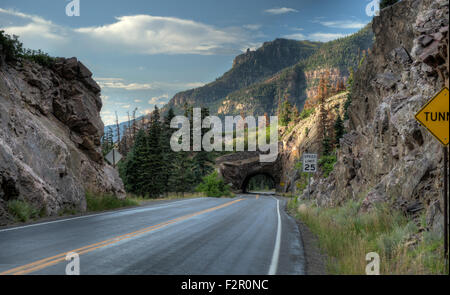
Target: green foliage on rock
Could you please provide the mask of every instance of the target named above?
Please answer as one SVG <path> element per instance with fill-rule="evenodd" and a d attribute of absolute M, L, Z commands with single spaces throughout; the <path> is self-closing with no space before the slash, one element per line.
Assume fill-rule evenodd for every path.
<path fill-rule="evenodd" d="M 318 162 L 320 168 L 322 169 L 324 179 L 325 178 L 327 178 L 332 171 L 333 171 L 335 163 L 337 162 L 337 156 L 334 154 L 330 155 L 325 155 L 320 158 Z"/>
<path fill-rule="evenodd" d="M 380 9 L 383 9 L 394 4 L 398 2 L 400 0 L 381 0 L 380 5 Z"/>
<path fill-rule="evenodd" d="M 316 109 L 312 108 L 310 109 L 303 109 L 299 116 L 301 120 L 303 120 L 307 118 L 316 111 L 314 110 Z"/>
<path fill-rule="evenodd" d="M 5 55 L 5 61 L 10 62 L 16 61 L 21 59 L 25 59 L 39 64 L 45 67 L 50 67 L 54 63 L 55 59 L 51 57 L 46 53 L 40 50 L 35 50 L 27 49 L 23 48 L 23 44 L 19 41 L 18 36 L 15 35 L 11 36 L 6 34 L 4 30 L 0 30 L 0 44 L 1 50 Z"/>

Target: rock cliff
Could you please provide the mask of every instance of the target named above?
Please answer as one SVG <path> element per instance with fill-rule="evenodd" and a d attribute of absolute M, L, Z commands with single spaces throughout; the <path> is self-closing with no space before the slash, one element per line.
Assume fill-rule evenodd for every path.
<path fill-rule="evenodd" d="M 416 122 L 414 115 L 444 84 L 448 85 L 448 2 L 444 0 L 405 0 L 383 10 L 380 15 L 374 18 L 373 28 L 376 38 L 371 54 L 367 57 L 356 74 L 352 95 L 352 102 L 348 110 L 348 132 L 341 141 L 341 148 L 338 152 L 338 161 L 331 175 L 326 179 L 314 179 L 312 197 L 321 206 L 337 206 L 347 199 L 363 199 L 363 210 L 369 210 L 376 202 L 389 202 L 394 207 L 410 214 L 425 213 L 428 227 L 435 230 L 442 230 L 442 225 L 443 155 L 441 144 Z"/>
<path fill-rule="evenodd" d="M 82 211 L 86 210 L 85 191 L 90 191 L 115 194 L 122 197 L 125 193 L 121 179 L 113 168 L 105 164 L 101 153 L 100 142 L 104 127 L 99 114 L 102 104 L 100 97 L 100 88 L 92 78 L 92 73 L 80 62 L 75 58 L 66 59 L 58 57 L 52 67 L 48 68 L 26 60 L 6 64 L 4 57 L 0 61 L 0 225 L 13 221 L 7 212 L 7 202 L 16 199 L 26 201 L 38 210 L 49 215 L 55 215 L 65 210 L 75 209 Z"/>

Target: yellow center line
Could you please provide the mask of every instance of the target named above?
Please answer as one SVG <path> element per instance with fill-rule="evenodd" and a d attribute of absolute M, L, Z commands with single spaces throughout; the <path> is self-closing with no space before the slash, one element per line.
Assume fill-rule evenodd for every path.
<path fill-rule="evenodd" d="M 92 251 L 118 242 L 123 240 L 132 238 L 164 227 L 177 222 L 226 207 L 243 200 L 241 198 L 233 201 L 214 207 L 180 217 L 155 225 L 144 228 L 137 231 L 118 236 L 104 241 L 89 245 L 73 250 L 61 253 L 57 255 L 43 259 L 21 266 L 5 271 L 0 273 L 0 275 L 18 275 L 30 273 L 55 264 L 64 261 L 67 253 L 71 252 L 75 252 L 81 255 Z"/>
<path fill-rule="evenodd" d="M 260 199 L 259 198 L 259 195 L 256 195 L 256 200 Z"/>

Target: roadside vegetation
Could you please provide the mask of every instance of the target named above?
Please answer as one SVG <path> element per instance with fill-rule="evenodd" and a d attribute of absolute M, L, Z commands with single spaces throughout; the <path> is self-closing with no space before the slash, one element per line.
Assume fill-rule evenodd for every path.
<path fill-rule="evenodd" d="M 317 237 L 320 249 L 327 254 L 327 270 L 329 274 L 357 274 L 364 275 L 367 262 L 365 258 L 367 253 L 372 252 L 378 253 L 380 257 L 380 274 L 445 274 L 445 269 L 443 255 L 443 239 L 435 233 L 425 230 L 425 216 L 421 216 L 416 222 L 400 212 L 394 211 L 387 205 L 381 205 L 368 212 L 360 212 L 361 202 L 351 200 L 341 206 L 330 208 L 319 207 L 310 202 L 297 201 L 297 198 L 292 198 L 287 207 L 295 217 L 305 223 Z"/>
<path fill-rule="evenodd" d="M 25 222 L 45 216 L 45 212 L 44 210 L 40 210 L 35 207 L 27 202 L 20 200 L 12 200 L 8 201 L 7 206 L 8 211 L 14 218 L 17 222 Z"/>
<path fill-rule="evenodd" d="M 217 170 L 208 175 L 203 177 L 202 182 L 196 187 L 196 191 L 203 193 L 208 197 L 217 197 L 215 198 L 223 197 L 227 197 L 232 196 L 229 186 L 225 184 L 224 180 L 218 175 Z"/>
<path fill-rule="evenodd" d="M 102 211 L 115 209 L 124 207 L 137 206 L 140 204 L 138 201 L 133 198 L 127 197 L 120 199 L 113 195 L 105 194 L 94 194 L 89 191 L 86 195 L 87 211 L 95 212 L 96 211 Z"/>

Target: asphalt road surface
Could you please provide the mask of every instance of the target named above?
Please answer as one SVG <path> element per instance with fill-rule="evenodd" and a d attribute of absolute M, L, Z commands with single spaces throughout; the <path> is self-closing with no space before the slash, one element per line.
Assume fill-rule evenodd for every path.
<path fill-rule="evenodd" d="M 28 225 L 19 227 L 0 229 L 0 274 L 50 274 L 65 275 L 71 259 L 66 260 L 66 253 L 74 252 L 79 255 L 80 274 L 169 274 L 188 275 L 203 274 L 208 275 L 225 274 L 229 275 L 300 274 L 304 273 L 304 255 L 299 232 L 295 221 L 284 212 L 285 200 L 274 196 L 262 195 L 240 195 L 235 198 L 200 198 L 172 201 L 133 208 Z"/>

